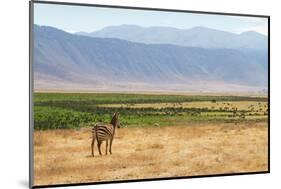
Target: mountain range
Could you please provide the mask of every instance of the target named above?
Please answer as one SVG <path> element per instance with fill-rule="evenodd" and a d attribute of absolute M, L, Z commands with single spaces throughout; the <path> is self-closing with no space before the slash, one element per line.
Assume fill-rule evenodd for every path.
<path fill-rule="evenodd" d="M 71 34 L 53 27 L 34 25 L 34 84 L 35 90 L 67 90 L 106 91 L 161 91 L 184 92 L 255 92 L 267 89 L 267 53 L 266 49 L 263 45 L 264 36 L 260 34 L 249 32 L 240 35 L 254 41 L 254 37 L 259 38 L 254 42 L 250 43 L 239 50 L 239 45 L 229 46 L 222 48 L 218 47 L 225 41 L 220 38 L 228 38 L 222 34 L 237 35 L 225 32 L 208 29 L 202 33 L 202 39 L 195 43 L 195 38 L 193 45 L 188 45 L 187 40 L 179 40 L 182 44 L 171 43 L 173 36 L 162 41 L 158 38 L 150 39 L 147 31 L 146 37 L 129 39 L 134 34 L 124 30 L 123 37 L 127 39 L 122 39 L 118 33 L 113 31 L 102 34 L 102 31 L 108 31 L 108 27 L 95 33 L 95 35 L 77 34 Z M 219 42 L 212 46 L 209 38 L 203 35 L 207 35 L 209 30 L 213 31 L 209 35 L 216 36 L 213 40 Z M 161 35 L 166 36 L 165 29 L 178 31 L 178 29 L 168 28 L 158 28 Z M 134 26 L 125 26 L 137 29 L 142 27 Z M 205 30 L 205 28 L 195 28 L 195 30 Z M 156 36 L 156 33 L 152 32 L 150 37 Z M 204 37 L 207 41 L 204 45 L 203 41 Z M 197 38 L 201 39 L 199 35 Z M 145 38 L 147 42 L 143 41 Z"/>
<path fill-rule="evenodd" d="M 189 29 L 180 29 L 169 27 L 142 27 L 135 25 L 120 25 L 118 26 L 109 26 L 97 31 L 88 33 L 84 32 L 79 32 L 75 34 L 88 36 L 92 37 L 109 38 L 116 38 L 130 41 L 143 43 L 150 44 L 172 44 L 176 45 L 192 47 L 213 48 L 227 48 L 243 50 L 243 49 L 250 50 L 267 51 L 267 36 L 266 36 L 254 31 L 249 31 L 239 34 L 202 27 L 196 27 Z"/>

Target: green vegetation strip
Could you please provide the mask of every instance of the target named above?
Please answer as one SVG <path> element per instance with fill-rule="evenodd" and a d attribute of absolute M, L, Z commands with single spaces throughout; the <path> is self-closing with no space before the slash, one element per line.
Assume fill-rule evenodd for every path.
<path fill-rule="evenodd" d="M 226 122 L 246 120 L 258 121 L 259 120 L 267 120 L 267 112 L 251 112 L 251 110 L 246 110 L 240 111 L 229 109 L 220 109 L 196 108 L 172 107 L 154 108 L 150 107 L 144 108 L 131 108 L 129 105 L 149 103 L 178 103 L 200 101 L 210 101 L 214 103 L 218 101 L 243 101 L 266 102 L 268 98 L 262 97 L 225 96 L 192 96 L 170 95 L 155 95 L 133 94 L 100 94 L 78 93 L 34 93 L 34 124 L 36 130 L 58 129 L 77 128 L 89 126 L 93 123 L 100 122 L 109 122 L 111 117 L 114 112 L 120 112 L 121 116 L 121 123 L 123 127 L 136 127 L 159 126 L 175 125 L 186 124 L 191 121 L 197 121 L 204 122 L 215 121 Z M 101 104 L 126 104 L 126 106 L 116 107 L 100 107 Z"/>

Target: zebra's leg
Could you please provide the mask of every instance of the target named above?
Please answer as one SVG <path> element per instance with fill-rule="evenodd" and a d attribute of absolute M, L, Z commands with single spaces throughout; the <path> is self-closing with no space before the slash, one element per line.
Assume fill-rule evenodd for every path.
<path fill-rule="evenodd" d="M 109 150 L 110 154 L 112 154 L 111 147 L 112 149 L 112 145 L 113 139 L 114 138 L 110 139 Z"/>
<path fill-rule="evenodd" d="M 99 141 L 98 142 L 98 147 L 99 155 L 103 156 L 102 155 L 100 147 L 101 149 L 101 143 L 103 142 Z"/>
<path fill-rule="evenodd" d="M 106 140 L 106 150 L 105 154 L 107 155 L 108 147 L 108 140 Z"/>
<path fill-rule="evenodd" d="M 95 138 L 93 136 L 92 141 L 91 147 L 92 153 L 93 158 L 94 156 L 94 148 Z"/>

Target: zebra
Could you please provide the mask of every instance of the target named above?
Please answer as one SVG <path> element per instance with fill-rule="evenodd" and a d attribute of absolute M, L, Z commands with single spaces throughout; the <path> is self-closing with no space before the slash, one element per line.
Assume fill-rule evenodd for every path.
<path fill-rule="evenodd" d="M 113 117 L 110 123 L 111 124 L 99 123 L 95 124 L 92 129 L 92 141 L 91 145 L 92 155 L 94 158 L 94 146 L 95 140 L 97 140 L 97 144 L 98 150 L 100 155 L 102 155 L 101 150 L 100 148 L 103 141 L 106 141 L 106 150 L 105 154 L 107 155 L 108 147 L 108 139 L 109 141 L 109 153 L 112 154 L 112 153 L 111 149 L 114 136 L 116 127 L 120 128 L 119 117 L 120 114 L 117 112 L 115 113 L 114 113 Z"/>

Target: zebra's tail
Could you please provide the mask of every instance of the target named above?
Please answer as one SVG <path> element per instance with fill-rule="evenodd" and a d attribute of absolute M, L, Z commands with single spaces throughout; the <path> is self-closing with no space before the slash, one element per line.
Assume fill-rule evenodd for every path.
<path fill-rule="evenodd" d="M 97 135 L 98 137 L 97 132 L 97 128 L 98 124 L 97 123 L 95 124 L 94 125 L 92 129 L 92 137 L 93 139 L 97 139 Z"/>
<path fill-rule="evenodd" d="M 96 137 L 96 133 L 97 123 L 95 124 L 93 124 L 91 130 L 92 134 L 92 138 L 95 138 Z"/>

